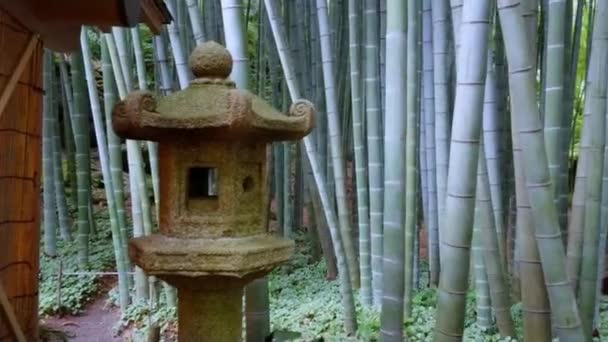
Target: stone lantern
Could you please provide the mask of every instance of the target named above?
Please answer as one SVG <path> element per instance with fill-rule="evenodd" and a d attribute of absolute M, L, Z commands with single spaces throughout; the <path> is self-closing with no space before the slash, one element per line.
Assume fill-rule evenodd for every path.
<path fill-rule="evenodd" d="M 113 112 L 113 129 L 122 138 L 158 141 L 160 172 L 159 234 L 132 239 L 129 243 L 129 257 L 149 275 L 155 275 L 178 289 L 178 320 L 180 341 L 240 341 L 242 332 L 242 295 L 244 286 L 255 278 L 262 277 L 278 265 L 288 260 L 293 252 L 293 242 L 267 233 L 266 147 L 269 142 L 300 139 L 310 132 L 314 123 L 314 108 L 310 102 L 303 100 L 295 102 L 287 115 L 278 112 L 263 100 L 246 90 L 236 89 L 234 83 L 227 79 L 232 70 L 232 57 L 224 47 L 214 42 L 208 42 L 196 47 L 188 61 L 195 78 L 186 89 L 156 100 L 151 92 L 135 91 L 117 104 Z"/>

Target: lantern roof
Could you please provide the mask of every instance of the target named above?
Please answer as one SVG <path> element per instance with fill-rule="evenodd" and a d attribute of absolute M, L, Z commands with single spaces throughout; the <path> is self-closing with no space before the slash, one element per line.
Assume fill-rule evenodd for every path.
<path fill-rule="evenodd" d="M 228 79 L 232 69 L 232 58 L 228 50 L 219 44 L 211 41 L 200 45 L 193 51 L 189 59 L 189 65 L 195 78 L 186 89 L 158 99 L 149 91 L 136 91 L 130 94 L 115 106 L 113 113 L 113 128 L 119 136 L 130 139 L 160 141 L 169 141 L 177 139 L 210 140 L 232 140 L 273 141 L 301 139 L 311 131 L 314 125 L 314 106 L 307 100 L 298 100 L 292 104 L 288 115 L 283 114 L 259 97 L 244 89 L 237 89 L 234 83 Z"/>

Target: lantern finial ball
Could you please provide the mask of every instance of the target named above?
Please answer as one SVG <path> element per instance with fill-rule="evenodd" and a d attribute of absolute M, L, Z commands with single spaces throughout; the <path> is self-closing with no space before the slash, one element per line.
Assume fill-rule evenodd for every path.
<path fill-rule="evenodd" d="M 230 52 L 225 47 L 213 41 L 209 41 L 197 46 L 191 54 L 189 58 L 189 64 L 193 73 L 196 78 L 216 78 L 227 79 L 231 72 L 233 62 Z"/>

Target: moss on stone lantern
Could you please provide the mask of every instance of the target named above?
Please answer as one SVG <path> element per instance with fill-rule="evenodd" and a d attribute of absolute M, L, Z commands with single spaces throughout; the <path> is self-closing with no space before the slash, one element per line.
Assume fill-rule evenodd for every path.
<path fill-rule="evenodd" d="M 158 141 L 160 173 L 159 234 L 131 239 L 129 243 L 129 255 L 132 261 L 148 273 L 163 279 L 178 289 L 178 320 L 180 341 L 237 341 L 241 339 L 242 290 L 247 283 L 266 274 L 278 265 L 288 260 L 293 252 L 293 242 L 267 233 L 265 229 L 267 220 L 266 157 L 266 145 L 273 141 L 301 139 L 312 130 L 314 123 L 314 108 L 310 102 L 301 100 L 292 104 L 288 116 L 279 112 L 263 100 L 246 90 L 237 89 L 228 78 L 232 68 L 232 57 L 224 47 L 214 42 L 207 42 L 197 47 L 190 56 L 189 63 L 195 78 L 186 89 L 158 99 L 148 91 L 135 91 L 115 106 L 113 113 L 113 129 L 122 138 Z"/>

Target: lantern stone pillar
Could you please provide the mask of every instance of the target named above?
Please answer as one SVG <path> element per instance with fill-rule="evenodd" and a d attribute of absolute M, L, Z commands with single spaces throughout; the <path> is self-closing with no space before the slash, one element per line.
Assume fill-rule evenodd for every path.
<path fill-rule="evenodd" d="M 132 239 L 129 243 L 129 258 L 144 270 L 176 287 L 178 291 L 178 335 L 180 341 L 240 341 L 242 334 L 242 297 L 244 285 L 264 275 L 292 256 L 294 246 L 292 241 L 268 234 L 265 229 L 267 220 L 266 157 L 267 144 L 273 141 L 296 140 L 308 135 L 314 124 L 314 107 L 306 100 L 295 101 L 287 115 L 280 113 L 263 100 L 246 90 L 236 89 L 233 82 L 228 79 L 232 66 L 232 58 L 224 47 L 214 42 L 207 42 L 197 47 L 190 56 L 189 63 L 195 78 L 186 89 L 158 99 L 148 91 L 135 91 L 117 104 L 113 112 L 113 129 L 122 138 L 159 142 L 160 185 L 159 222 L 160 233 Z"/>

